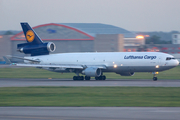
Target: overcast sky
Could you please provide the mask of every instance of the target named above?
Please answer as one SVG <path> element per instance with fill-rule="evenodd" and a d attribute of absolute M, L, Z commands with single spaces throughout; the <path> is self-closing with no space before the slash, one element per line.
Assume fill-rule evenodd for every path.
<path fill-rule="evenodd" d="M 28 22 L 32 26 L 36 26 L 41 24 L 50 23 L 102 23 L 114 25 L 132 31 L 169 31 L 176 30 L 180 31 L 180 0 L 0 0 L 0 30 L 21 30 L 20 22 Z"/>

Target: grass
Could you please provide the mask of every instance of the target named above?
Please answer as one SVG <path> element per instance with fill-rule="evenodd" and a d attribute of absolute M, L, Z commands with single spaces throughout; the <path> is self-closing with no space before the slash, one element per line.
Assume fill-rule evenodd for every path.
<path fill-rule="evenodd" d="M 65 74 L 52 72 L 45 70 L 33 68 L 0 68 L 0 78 L 56 78 L 60 79 L 65 78 L 71 78 L 76 74 L 72 73 L 63 73 Z M 135 75 L 133 76 L 120 76 L 119 74 L 113 73 L 104 73 L 108 79 L 152 79 L 153 75 L 150 73 L 145 73 L 139 72 L 141 73 L 135 73 Z M 179 66 L 172 69 L 165 71 L 159 73 L 158 78 L 159 79 L 180 79 L 180 66 Z"/>
<path fill-rule="evenodd" d="M 178 87 L 172 87 L 174 88 L 168 87 L 11 87 L 3 87 L 5 88 L 0 88 L 0 106 L 88 106 L 86 107 L 93 106 L 124 106 L 131 107 L 129 106 L 154 107 L 180 107 L 180 88 Z"/>

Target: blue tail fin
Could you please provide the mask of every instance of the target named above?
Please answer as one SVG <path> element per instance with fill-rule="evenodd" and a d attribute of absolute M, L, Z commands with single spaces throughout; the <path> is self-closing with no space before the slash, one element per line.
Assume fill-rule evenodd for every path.
<path fill-rule="evenodd" d="M 21 26 L 22 28 L 27 42 L 33 44 L 43 44 L 42 40 L 41 40 L 34 30 L 30 27 L 28 23 L 21 23 Z"/>
<path fill-rule="evenodd" d="M 50 42 L 44 43 L 36 33 L 29 25 L 28 23 L 21 23 L 22 28 L 26 39 L 27 43 L 18 44 L 17 47 L 18 51 L 21 52 L 25 53 L 26 54 L 31 54 L 31 56 L 44 55 L 48 55 L 50 51 L 51 52 L 55 51 L 55 49 L 56 47 L 54 43 Z"/>

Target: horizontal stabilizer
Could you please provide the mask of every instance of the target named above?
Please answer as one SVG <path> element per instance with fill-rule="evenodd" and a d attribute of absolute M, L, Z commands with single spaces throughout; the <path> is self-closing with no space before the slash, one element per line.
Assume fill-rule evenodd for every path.
<path fill-rule="evenodd" d="M 6 64 L 11 64 L 11 61 L 5 56 L 3 56 L 3 57 L 6 62 Z"/>
<path fill-rule="evenodd" d="M 7 55 L 7 57 L 15 58 L 25 60 L 33 62 L 40 62 L 40 60 L 34 60 L 21 57 L 15 56 Z"/>

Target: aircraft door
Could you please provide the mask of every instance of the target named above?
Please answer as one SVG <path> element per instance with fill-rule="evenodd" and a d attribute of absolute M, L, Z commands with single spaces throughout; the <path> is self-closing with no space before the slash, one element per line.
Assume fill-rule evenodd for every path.
<path fill-rule="evenodd" d="M 163 64 L 162 57 L 160 55 L 158 58 L 158 62 L 159 66 L 162 66 Z"/>

